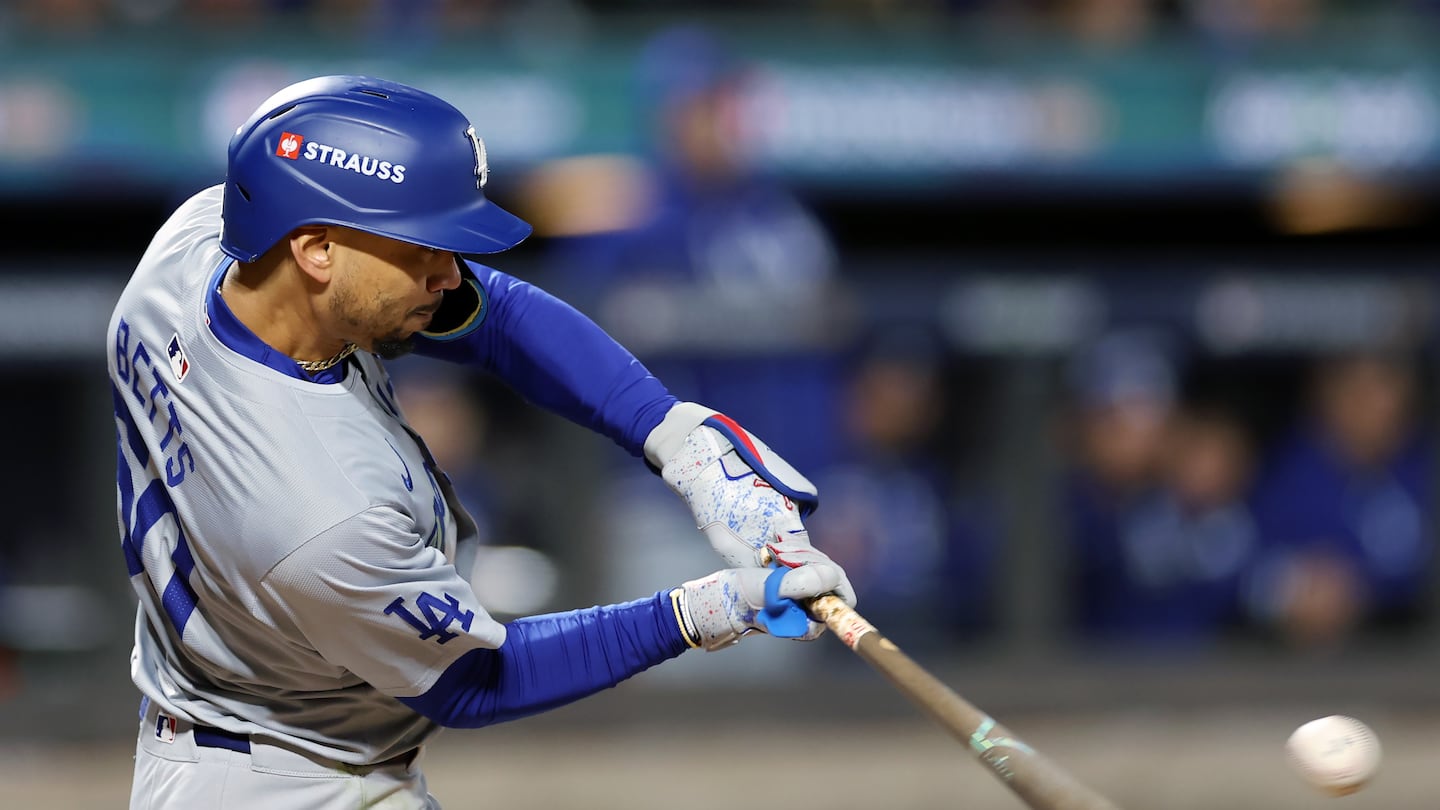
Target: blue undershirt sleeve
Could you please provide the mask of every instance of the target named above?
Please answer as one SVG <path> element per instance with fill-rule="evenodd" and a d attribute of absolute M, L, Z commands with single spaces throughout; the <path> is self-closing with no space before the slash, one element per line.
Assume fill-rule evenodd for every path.
<path fill-rule="evenodd" d="M 416 353 L 479 368 L 499 377 L 529 401 L 606 436 L 637 457 L 642 456 L 644 440 L 677 400 L 636 358 L 583 313 L 541 289 L 484 265 L 466 262 L 483 292 L 479 325 L 452 338 L 416 340 Z"/>
<path fill-rule="evenodd" d="M 521 718 L 562 706 L 614 685 L 689 649 L 666 590 L 653 597 L 627 603 L 523 618 L 508 624 L 506 641 L 497 649 L 475 649 L 456 660 L 424 695 L 399 699 L 411 709 L 445 727 L 475 728 Z"/>

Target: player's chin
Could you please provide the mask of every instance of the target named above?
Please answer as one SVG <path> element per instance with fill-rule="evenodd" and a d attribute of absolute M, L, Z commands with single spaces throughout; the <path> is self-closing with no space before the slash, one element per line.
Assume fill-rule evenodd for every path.
<path fill-rule="evenodd" d="M 397 358 L 412 352 L 415 347 L 415 331 L 408 331 L 378 338 L 374 341 L 371 351 L 382 358 L 388 360 Z"/>

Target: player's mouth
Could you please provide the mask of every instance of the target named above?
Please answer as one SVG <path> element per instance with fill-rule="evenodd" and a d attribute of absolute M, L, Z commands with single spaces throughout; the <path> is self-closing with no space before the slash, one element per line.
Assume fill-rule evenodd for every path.
<path fill-rule="evenodd" d="M 427 322 L 432 319 L 435 314 L 441 306 L 441 301 L 437 300 L 434 304 L 414 309 L 411 314 L 422 318 Z"/>

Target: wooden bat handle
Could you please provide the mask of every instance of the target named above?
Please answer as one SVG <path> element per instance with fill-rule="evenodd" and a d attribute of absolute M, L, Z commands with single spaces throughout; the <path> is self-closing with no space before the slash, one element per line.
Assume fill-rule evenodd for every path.
<path fill-rule="evenodd" d="M 1119 810 L 1114 804 L 1083 785 L 914 662 L 858 613 L 837 597 L 829 594 L 810 600 L 804 607 L 816 621 L 824 622 L 833 634 L 884 676 L 909 699 L 969 747 L 972 753 L 1033 810 Z"/>

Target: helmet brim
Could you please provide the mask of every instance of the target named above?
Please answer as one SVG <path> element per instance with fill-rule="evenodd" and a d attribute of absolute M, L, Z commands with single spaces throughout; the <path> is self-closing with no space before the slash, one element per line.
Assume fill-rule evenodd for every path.
<path fill-rule="evenodd" d="M 368 223 L 362 229 L 402 241 L 465 255 L 483 255 L 501 252 L 512 248 L 524 241 L 534 231 L 530 224 L 485 198 L 477 196 L 476 202 L 467 207 L 438 214 L 421 215 L 407 220 L 394 221 L 378 227 Z"/>

